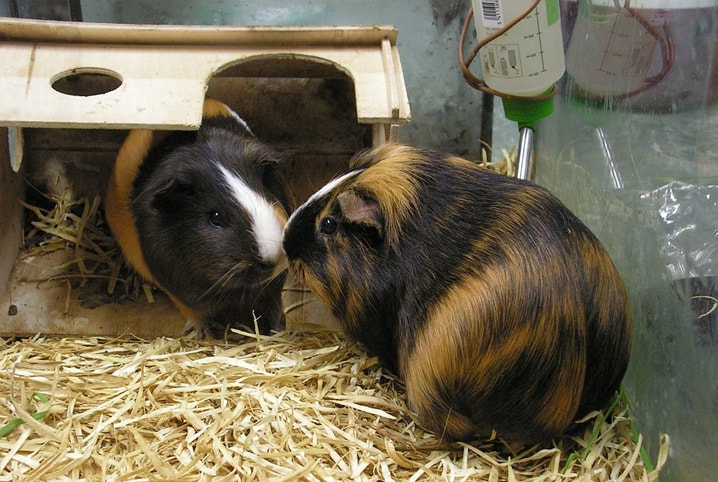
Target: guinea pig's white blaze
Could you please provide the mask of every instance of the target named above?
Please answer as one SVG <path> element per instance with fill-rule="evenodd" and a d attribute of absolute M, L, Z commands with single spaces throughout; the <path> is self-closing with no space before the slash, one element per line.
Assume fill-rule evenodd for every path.
<path fill-rule="evenodd" d="M 333 190 L 334 188 L 345 180 L 361 173 L 365 169 L 357 169 L 342 175 L 330 181 L 312 195 L 290 215 L 287 225 L 289 225 L 294 217 L 305 208 L 305 206 L 313 204 L 317 200 Z"/>
<path fill-rule="evenodd" d="M 259 254 L 262 260 L 269 263 L 277 263 L 283 258 L 282 241 L 284 227 L 278 216 L 273 202 L 270 202 L 254 191 L 239 177 L 228 170 L 224 166 L 217 164 L 227 184 L 230 188 L 235 198 L 251 217 L 252 230 L 258 245 Z"/>

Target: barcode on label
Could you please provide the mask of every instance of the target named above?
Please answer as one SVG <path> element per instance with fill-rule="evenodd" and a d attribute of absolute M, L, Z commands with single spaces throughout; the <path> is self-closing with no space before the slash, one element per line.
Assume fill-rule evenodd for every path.
<path fill-rule="evenodd" d="M 481 8 L 482 20 L 485 27 L 490 28 L 500 28 L 504 26 L 501 4 L 501 0 L 481 0 Z"/>

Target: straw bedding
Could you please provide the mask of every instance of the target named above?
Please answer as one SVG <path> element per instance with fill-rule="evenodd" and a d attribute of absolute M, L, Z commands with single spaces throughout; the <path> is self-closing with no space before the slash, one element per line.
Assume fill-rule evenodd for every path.
<path fill-rule="evenodd" d="M 353 480 L 604 481 L 655 481 L 667 456 L 668 436 L 662 437 L 655 469 L 642 446 L 642 437 L 633 430 L 625 397 L 619 397 L 607 414 L 591 413 L 582 432 L 556 440 L 552 446 L 512 449 L 498 440 L 449 445 L 417 426 L 406 406 L 401 385 L 364 351 L 337 331 L 292 331 L 265 336 L 238 332 L 232 342 L 163 337 L 150 340 L 127 337 L 38 337 L 0 340 L 0 481 L 63 480 L 112 481 L 134 480 L 213 481 L 246 480 Z M 36 216 L 30 235 L 50 235 L 29 252 L 31 256 L 70 246 L 76 254 L 61 277 L 69 288 L 92 278 L 106 279 L 111 292 L 120 272 L 115 247 L 103 230 L 98 201 L 58 202 L 52 212 L 27 206 Z"/>
<path fill-rule="evenodd" d="M 35 338 L 5 341 L 0 352 L 0 423 L 8 433 L 0 437 L 0 480 L 215 480 L 539 480 L 655 480 L 659 471 L 650 469 L 640 455 L 641 438 L 634 442 L 624 404 L 618 404 L 607 422 L 597 413 L 591 415 L 585 433 L 557 441 L 553 447 L 533 447 L 515 453 L 500 442 L 447 445 L 417 427 L 405 405 L 401 388 L 370 356 L 338 333 L 324 330 L 316 332 L 282 332 L 269 337 L 248 333 L 236 343 L 163 338 L 153 340 L 93 338 Z"/>

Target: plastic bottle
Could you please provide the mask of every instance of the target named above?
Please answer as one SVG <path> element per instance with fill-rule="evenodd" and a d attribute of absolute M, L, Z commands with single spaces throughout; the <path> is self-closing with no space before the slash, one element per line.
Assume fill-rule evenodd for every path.
<path fill-rule="evenodd" d="M 627 95 L 638 90 L 647 82 L 650 72 L 654 52 L 658 46 L 659 36 L 663 36 L 664 10 L 651 11 L 649 15 L 624 8 L 617 8 L 612 0 L 588 0 L 578 3 L 578 13 L 570 42 L 567 48 L 568 70 L 571 77 L 578 87 L 586 91 L 588 95 L 599 97 L 617 95 Z M 649 34 L 649 29 L 654 30 L 656 35 Z"/>
<path fill-rule="evenodd" d="M 541 0 L 526 16 L 505 32 L 482 47 L 479 52 L 484 81 L 488 87 L 509 97 L 503 97 L 504 114 L 507 118 L 518 123 L 520 135 L 519 143 L 517 177 L 530 180 L 533 176 L 532 159 L 533 136 L 537 121 L 551 114 L 553 110 L 553 101 L 550 97 L 539 100 L 534 98 L 551 92 L 554 83 L 561 78 L 565 70 L 565 66 L 560 17 L 559 0 Z M 532 0 L 472 0 L 477 36 L 480 41 L 496 33 L 522 14 L 532 4 Z"/>
<path fill-rule="evenodd" d="M 560 17 L 559 0 L 541 0 L 535 9 L 509 30 L 480 49 L 481 64 L 484 80 L 489 87 L 499 92 L 517 96 L 530 97 L 546 93 L 562 76 L 565 69 Z M 478 40 L 483 39 L 496 32 L 522 13 L 533 2 L 530 0 L 472 0 Z"/>

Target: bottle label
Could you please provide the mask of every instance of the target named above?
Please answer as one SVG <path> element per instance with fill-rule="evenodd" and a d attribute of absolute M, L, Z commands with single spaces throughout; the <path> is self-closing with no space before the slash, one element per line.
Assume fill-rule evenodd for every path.
<path fill-rule="evenodd" d="M 502 29 L 507 21 L 505 18 L 501 0 L 480 0 L 481 16 L 484 27 L 488 29 Z M 560 21 L 560 8 L 558 0 L 548 0 L 545 5 L 547 24 L 552 25 L 556 22 Z"/>
<path fill-rule="evenodd" d="M 483 25 L 488 29 L 501 29 L 504 25 L 504 20 L 502 6 L 500 0 L 481 0 L 481 9 Z"/>

